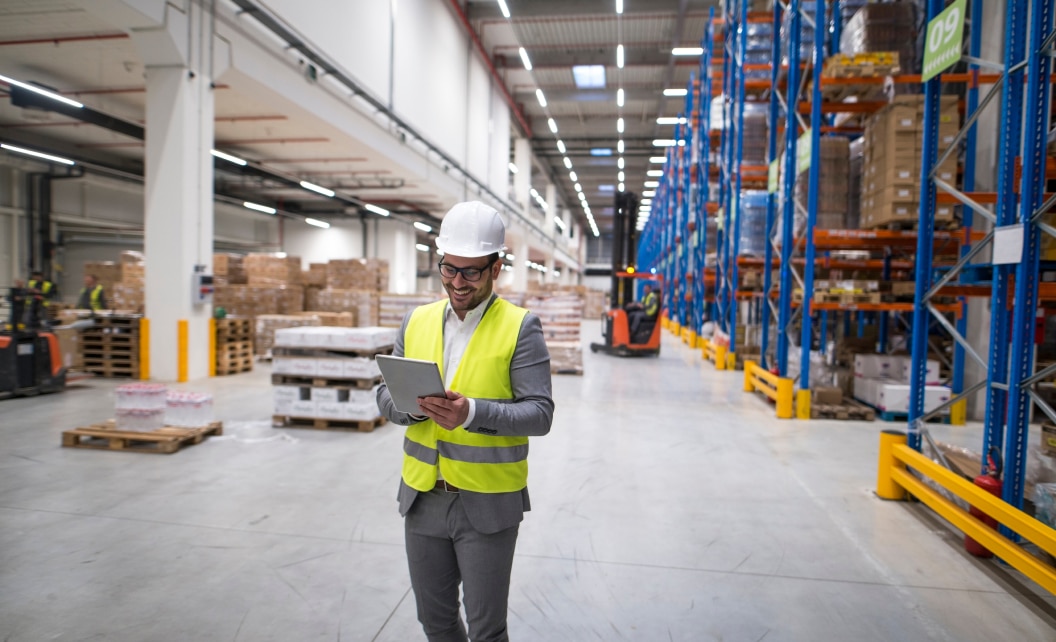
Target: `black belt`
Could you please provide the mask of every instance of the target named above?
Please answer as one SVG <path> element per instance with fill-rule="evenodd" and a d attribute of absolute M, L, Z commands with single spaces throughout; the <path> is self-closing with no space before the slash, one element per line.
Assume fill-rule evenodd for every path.
<path fill-rule="evenodd" d="M 438 479 L 435 486 L 434 485 L 434 490 L 442 490 L 446 492 L 452 493 L 456 493 L 461 492 L 459 488 L 452 485 L 443 479 Z"/>

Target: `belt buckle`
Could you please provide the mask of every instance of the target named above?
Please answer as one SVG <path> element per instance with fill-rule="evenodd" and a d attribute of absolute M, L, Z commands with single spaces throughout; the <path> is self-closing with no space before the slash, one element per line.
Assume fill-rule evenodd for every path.
<path fill-rule="evenodd" d="M 445 492 L 450 493 L 459 493 L 459 489 L 450 484 L 445 480 L 438 480 L 443 484 L 443 488 Z"/>

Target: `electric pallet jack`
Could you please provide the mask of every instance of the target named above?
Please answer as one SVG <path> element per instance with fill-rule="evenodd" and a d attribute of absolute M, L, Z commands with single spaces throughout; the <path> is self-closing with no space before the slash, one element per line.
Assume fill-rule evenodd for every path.
<path fill-rule="evenodd" d="M 58 340 L 54 333 L 48 331 L 41 314 L 41 301 L 40 296 L 22 288 L 11 288 L 9 295 L 11 310 L 9 323 L 0 329 L 0 399 L 61 391 L 66 386 L 66 369 L 62 364 L 62 358 Z"/>
<path fill-rule="evenodd" d="M 622 307 L 617 307 L 607 311 L 602 318 L 604 343 L 591 343 L 591 352 L 602 352 L 616 356 L 626 357 L 631 356 L 655 356 L 660 354 L 661 332 L 661 325 L 658 318 L 643 319 L 635 335 L 631 337 L 627 311 Z M 649 273 L 618 272 L 615 277 L 622 281 L 626 279 L 639 279 L 654 282 L 655 291 L 659 294 L 662 290 L 662 276 Z"/>

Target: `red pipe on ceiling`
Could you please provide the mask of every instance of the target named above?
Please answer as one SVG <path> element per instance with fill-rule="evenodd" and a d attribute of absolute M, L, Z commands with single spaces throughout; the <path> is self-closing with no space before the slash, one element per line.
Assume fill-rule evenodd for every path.
<path fill-rule="evenodd" d="M 458 16 L 480 55 L 481 55 L 493 78 L 498 84 L 507 103 L 521 127 L 525 136 L 531 138 L 531 128 L 524 115 L 519 108 L 500 77 L 476 32 L 472 27 L 458 0 L 449 0 L 449 3 Z"/>

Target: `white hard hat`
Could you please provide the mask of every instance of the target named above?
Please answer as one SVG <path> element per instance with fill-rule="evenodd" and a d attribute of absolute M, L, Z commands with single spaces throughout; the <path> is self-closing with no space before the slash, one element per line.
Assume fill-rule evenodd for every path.
<path fill-rule="evenodd" d="M 446 254 L 462 257 L 471 258 L 486 256 L 504 250 L 505 226 L 498 212 L 486 204 L 476 201 L 458 203 L 452 207 L 443 218 L 439 235 L 436 240 L 436 247 Z"/>

